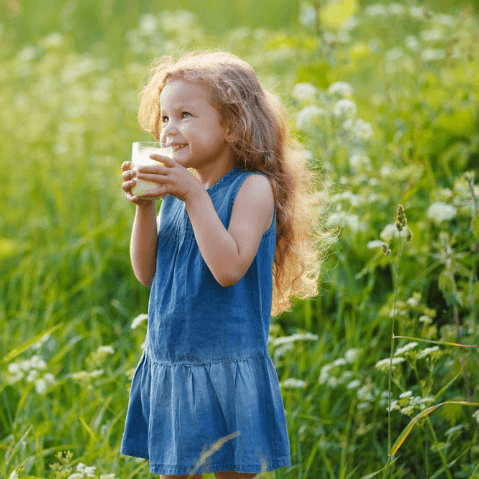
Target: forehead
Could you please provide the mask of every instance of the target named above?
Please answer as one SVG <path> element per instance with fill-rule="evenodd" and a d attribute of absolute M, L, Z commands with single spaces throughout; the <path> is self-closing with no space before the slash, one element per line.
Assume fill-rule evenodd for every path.
<path fill-rule="evenodd" d="M 184 79 L 172 79 L 167 82 L 160 96 L 160 104 L 162 109 L 174 106 L 179 103 L 199 106 L 205 103 L 209 103 L 209 99 L 207 90 L 203 85 Z"/>

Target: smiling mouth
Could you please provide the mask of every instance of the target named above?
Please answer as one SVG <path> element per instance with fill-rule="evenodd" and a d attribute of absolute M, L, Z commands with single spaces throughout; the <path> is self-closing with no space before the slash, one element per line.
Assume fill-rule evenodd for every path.
<path fill-rule="evenodd" d="M 170 147 L 173 149 L 174 153 L 175 152 L 187 146 L 187 144 L 182 144 L 184 145 L 176 145 Z"/>

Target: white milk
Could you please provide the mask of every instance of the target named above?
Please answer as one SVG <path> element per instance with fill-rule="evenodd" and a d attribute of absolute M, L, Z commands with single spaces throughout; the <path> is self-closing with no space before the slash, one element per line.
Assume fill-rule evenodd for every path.
<path fill-rule="evenodd" d="M 138 142 L 133 143 L 132 152 L 132 168 L 137 174 L 139 166 L 154 165 L 159 165 L 164 166 L 164 163 L 151 159 L 150 155 L 154 153 L 170 157 L 171 159 L 173 151 L 171 147 L 163 148 L 156 146 L 154 142 Z M 146 195 L 155 195 L 158 191 L 159 185 L 156 183 L 139 179 L 135 176 L 135 184 L 131 190 L 134 195 L 139 197 L 143 197 Z"/>

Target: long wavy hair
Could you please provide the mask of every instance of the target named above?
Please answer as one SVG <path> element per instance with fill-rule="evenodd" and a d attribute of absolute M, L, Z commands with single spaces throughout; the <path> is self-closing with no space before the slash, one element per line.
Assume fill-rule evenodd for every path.
<path fill-rule="evenodd" d="M 273 293 L 272 316 L 291 310 L 291 297 L 305 298 L 318 295 L 318 280 L 324 258 L 326 239 L 331 233 L 323 230 L 323 222 L 320 214 L 321 198 L 316 181 L 320 178 L 315 171 L 308 169 L 304 148 L 290 136 L 286 110 L 277 96 L 263 88 L 252 67 L 235 55 L 227 52 L 205 50 L 188 52 L 176 61 L 172 56 L 165 56 L 155 61 L 149 71 L 149 81 L 140 92 L 139 122 L 142 129 L 150 132 L 158 141 L 161 133 L 160 96 L 168 80 L 182 78 L 205 86 L 211 104 L 220 114 L 223 126 L 230 125 L 237 134 L 236 140 L 230 146 L 237 166 L 248 170 L 261 172 L 267 175 L 272 185 L 276 207 L 276 248 L 273 269 Z"/>

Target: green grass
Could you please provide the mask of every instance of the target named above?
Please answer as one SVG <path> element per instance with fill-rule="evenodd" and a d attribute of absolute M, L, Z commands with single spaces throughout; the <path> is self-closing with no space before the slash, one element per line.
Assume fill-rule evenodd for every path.
<path fill-rule="evenodd" d="M 476 408 L 450 401 L 477 402 L 479 359 L 477 349 L 425 343 L 420 340 L 479 345 L 478 303 L 479 190 L 478 186 L 479 138 L 477 19 L 457 9 L 452 26 L 431 17 L 371 17 L 364 2 L 356 15 L 360 23 L 332 46 L 334 31 L 317 33 L 315 26 L 300 25 L 295 15 L 289 28 L 266 27 L 228 30 L 227 18 L 214 29 L 202 18 L 185 28 L 166 29 L 159 13 L 154 34 L 141 27 L 148 4 L 142 3 L 133 13 L 117 4 L 101 26 L 98 16 L 85 34 L 86 10 L 106 8 L 107 3 L 90 2 L 76 4 L 78 24 L 67 30 L 56 24 L 54 2 L 40 12 L 25 4 L 23 16 L 0 26 L 0 104 L 2 108 L 0 163 L 4 179 L 0 201 L 0 449 L 0 478 L 7 478 L 21 465 L 20 477 L 68 477 L 80 463 L 96 467 L 95 477 L 112 474 L 121 479 L 148 476 L 148 462 L 118 455 L 131 376 L 139 358 L 146 329 L 145 322 L 132 330 L 132 320 L 147 310 L 149 290 L 138 283 L 129 264 L 129 243 L 134 209 L 121 192 L 121 163 L 130 156 L 131 142 L 150 139 L 137 125 L 137 95 L 147 67 L 157 55 L 196 48 L 224 48 L 251 62 L 265 86 L 277 92 L 286 104 L 294 134 L 311 152 L 311 168 L 323 167 L 326 178 L 323 201 L 331 207 L 329 227 L 341 226 L 341 240 L 332 244 L 321 282 L 322 294 L 313 300 L 295 301 L 293 311 L 273 319 L 269 346 L 281 383 L 292 453 L 292 466 L 262 476 L 284 478 L 359 478 L 386 467 L 388 451 L 432 395 L 433 405 L 450 402 L 418 420 L 403 442 L 387 472 L 389 478 L 477 477 L 479 456 Z M 339 81 L 352 85 L 357 118 L 371 124 L 372 132 L 344 128 L 333 112 L 341 94 L 328 92 L 328 86 Z M 400 355 L 405 361 L 392 369 L 390 431 L 388 438 L 388 370 L 375 365 L 391 355 L 392 310 L 395 336 L 418 338 L 417 346 Z M 401 247 L 393 232 L 398 203 L 404 205 L 412 240 Z M 57 452 L 71 450 L 71 472 L 53 471 L 49 464 L 60 464 Z M 307 80 L 319 90 L 308 99 L 294 92 L 294 85 Z M 457 50 L 440 60 L 427 60 L 422 51 L 447 50 L 452 43 Z M 413 34 L 420 42 L 417 50 L 408 49 L 406 39 Z M 393 354 L 413 339 L 394 339 Z M 441 29 L 441 39 L 425 40 L 430 29 Z M 317 117 L 303 109 L 311 105 L 326 112 Z M 51 30 L 63 31 L 63 38 L 46 35 Z M 380 249 L 387 242 L 390 256 Z M 237 8 L 254 8 L 247 2 Z"/>

